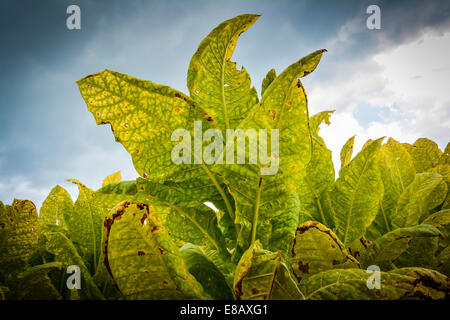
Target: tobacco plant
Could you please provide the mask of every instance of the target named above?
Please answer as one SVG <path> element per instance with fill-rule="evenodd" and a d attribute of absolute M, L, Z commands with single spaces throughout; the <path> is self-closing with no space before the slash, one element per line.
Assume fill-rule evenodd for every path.
<path fill-rule="evenodd" d="M 121 181 L 120 171 L 107 177 L 101 189 L 94 191 L 77 180 L 70 180 L 80 188 L 75 204 L 66 190 L 59 186 L 52 189 L 38 214 L 31 200 L 15 200 L 11 206 L 0 204 L 0 297 L 10 299 L 363 299 L 445 299 L 449 294 L 450 170 L 449 145 L 443 153 L 433 141 L 421 138 L 412 145 L 382 138 L 368 141 L 360 152 L 352 158 L 354 136 L 342 148 L 339 175 L 336 181 L 331 152 L 319 134 L 321 124 L 330 124 L 331 110 L 309 116 L 305 90 L 300 79 L 314 71 L 326 50 L 318 50 L 295 62 L 278 75 L 273 68 L 263 80 L 260 99 L 246 70 L 230 60 L 240 34 L 245 31 L 258 19 L 259 15 L 245 14 L 221 23 L 200 44 L 189 65 L 187 77 L 188 95 L 169 87 L 109 70 L 87 76 L 77 82 L 82 96 L 98 124 L 109 124 L 116 140 L 129 152 L 140 178 L 132 181 Z M 279 129 L 279 152 L 271 155 L 279 160 L 279 171 L 273 175 L 262 175 L 261 171 L 268 163 L 250 163 L 251 152 L 247 146 L 244 164 L 201 162 L 201 153 L 210 143 L 204 139 L 188 156 L 202 163 L 174 164 L 170 154 L 179 141 L 171 141 L 174 130 L 182 127 L 195 136 L 194 121 L 201 122 L 203 129 L 219 129 L 225 137 L 226 129 Z M 67 289 L 67 266 L 78 265 L 81 273 L 81 289 Z"/>

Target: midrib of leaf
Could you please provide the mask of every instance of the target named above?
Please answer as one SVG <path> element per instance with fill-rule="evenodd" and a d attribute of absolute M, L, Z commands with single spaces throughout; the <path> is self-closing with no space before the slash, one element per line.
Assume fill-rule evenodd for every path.
<path fill-rule="evenodd" d="M 401 192 L 405 191 L 404 190 L 404 186 L 402 177 L 400 173 L 400 170 L 399 170 L 397 161 L 395 161 L 395 165 L 399 178 L 401 185 Z"/>
<path fill-rule="evenodd" d="M 344 245 L 347 245 L 347 243 L 348 229 L 350 224 L 350 220 L 352 213 L 354 202 L 357 189 L 358 190 L 361 179 L 365 172 L 367 165 L 367 164 L 372 157 L 368 157 L 364 163 L 364 166 L 362 171 L 360 175 L 359 176 L 357 184 L 354 190 L 354 192 L 352 192 L 352 197 L 349 210 L 349 214 L 347 216 L 345 229 L 344 236 L 344 242 L 343 240 Z"/>
<path fill-rule="evenodd" d="M 315 290 L 306 297 L 306 299 L 310 299 L 312 295 L 314 295 L 316 293 L 331 287 L 341 284 L 346 283 L 344 282 L 339 282 L 339 279 L 341 274 L 340 272 L 337 281 L 328 285 L 324 286 L 321 285 L 317 290 Z M 321 278 L 321 283 L 322 283 L 323 282 L 323 278 Z"/>
<path fill-rule="evenodd" d="M 275 282 L 276 280 L 276 276 L 281 263 L 281 255 L 280 255 L 276 263 L 275 270 L 272 276 L 271 285 L 268 296 L 268 299 L 271 299 Z"/>
<path fill-rule="evenodd" d="M 278 288 L 282 290 L 285 294 L 291 297 L 293 296 L 284 288 L 284 287 L 279 281 L 275 279 L 275 283 L 278 284 Z M 298 291 L 301 295 L 304 300 L 306 300 L 306 298 L 303 293 L 302 291 L 298 290 Z"/>
<path fill-rule="evenodd" d="M 259 172 L 258 179 L 258 187 L 255 201 L 254 210 L 253 220 L 252 225 L 252 229 L 251 242 L 250 246 L 253 246 L 255 242 L 256 238 L 257 224 L 259 214 L 260 200 L 262 186 L 263 180 L 260 173 Z"/>
<path fill-rule="evenodd" d="M 325 225 L 328 225 L 328 223 L 325 217 L 320 201 L 318 196 L 314 189 L 313 189 L 310 181 L 307 175 L 305 175 L 305 181 L 306 181 L 309 188 L 313 194 L 316 204 L 319 210 L 320 215 L 322 220 Z"/>

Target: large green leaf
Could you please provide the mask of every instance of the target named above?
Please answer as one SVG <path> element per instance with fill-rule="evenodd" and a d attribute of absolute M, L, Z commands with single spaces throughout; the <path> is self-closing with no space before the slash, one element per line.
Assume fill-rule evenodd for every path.
<path fill-rule="evenodd" d="M 69 222 L 73 214 L 74 206 L 73 201 L 69 193 L 65 189 L 58 185 L 51 190 L 48 196 L 44 201 L 40 210 L 39 218 L 41 227 L 43 231 L 50 230 L 54 229 L 54 226 L 58 226 L 64 230 L 69 230 L 68 222 Z"/>
<path fill-rule="evenodd" d="M 104 262 L 109 272 L 123 295 L 127 299 L 185 299 L 189 298 L 200 299 L 210 298 L 203 292 L 203 288 L 187 270 L 177 246 L 170 237 L 166 229 L 158 219 L 153 210 L 159 209 L 150 205 L 124 201 L 116 206 L 105 220 Z"/>
<path fill-rule="evenodd" d="M 193 100 L 201 106 L 217 127 L 221 130 L 236 128 L 258 102 L 256 90 L 252 87 L 250 77 L 244 68 L 237 70 L 236 63 L 230 61 L 239 36 L 249 28 L 258 19 L 259 15 L 245 14 L 233 18 L 222 23 L 213 30 L 209 34 L 201 43 L 190 61 L 187 78 L 187 86 Z"/>
<path fill-rule="evenodd" d="M 369 246 L 360 260 L 365 267 L 372 265 L 377 265 L 383 270 L 391 270 L 395 264 L 396 259 L 400 257 L 405 252 L 410 248 L 411 242 L 414 239 L 425 237 L 437 237 L 441 234 L 438 229 L 431 225 L 425 224 L 415 226 L 397 229 L 388 233 L 377 239 Z"/>
<path fill-rule="evenodd" d="M 298 281 L 320 272 L 331 269 L 342 268 L 359 268 L 359 262 L 349 254 L 343 244 L 329 228 L 315 221 L 310 221 L 300 225 L 297 230 L 291 251 L 292 255 L 290 262 L 293 272 Z"/>
<path fill-rule="evenodd" d="M 99 262 L 99 260 L 101 253 L 102 226 L 105 214 L 103 210 L 95 203 L 94 191 L 89 188 L 79 181 L 72 178 L 70 181 L 78 185 L 79 194 L 74 206 L 72 215 L 69 219 L 70 233 L 70 238 L 78 249 L 79 253 L 85 262 L 89 270 L 94 274 Z"/>
<path fill-rule="evenodd" d="M 260 150 L 271 150 L 271 164 L 279 163 L 278 171 L 272 172 L 267 172 L 269 164 L 262 164 L 259 158 L 255 164 L 250 164 L 249 157 L 257 156 L 247 146 L 245 153 L 245 164 L 237 164 L 237 156 L 235 152 L 234 164 L 217 165 L 213 168 L 224 177 L 236 202 L 236 223 L 240 225 L 240 232 L 238 238 L 238 245 L 242 251 L 249 247 L 256 239 L 260 239 L 264 247 L 272 251 L 286 250 L 297 226 L 299 209 L 298 197 L 295 193 L 299 182 L 305 174 L 306 166 L 311 158 L 311 138 L 307 105 L 307 99 L 303 87 L 298 79 L 308 74 L 314 70 L 319 62 L 324 50 L 318 50 L 295 63 L 290 66 L 277 77 L 267 89 L 258 106 L 254 111 L 240 126 L 244 131 L 254 129 L 258 140 Z M 268 244 L 277 224 L 283 225 L 283 229 L 277 228 L 277 237 L 286 239 L 281 243 Z M 275 145 L 272 145 L 272 129 L 278 130 L 279 136 L 279 150 L 275 150 Z M 258 129 L 265 129 L 267 134 L 267 142 L 260 138 L 262 134 Z M 227 142 L 227 147 L 234 148 L 234 138 Z"/>
<path fill-rule="evenodd" d="M 78 295 L 83 299 L 94 299 L 96 300 L 103 299 L 103 296 L 93 280 L 85 262 L 78 252 L 77 249 L 70 239 L 66 237 L 63 233 L 56 232 L 44 234 L 47 239 L 46 244 L 46 249 L 54 255 L 54 260 L 63 264 L 63 269 L 65 276 L 62 280 L 61 286 L 66 287 L 66 281 L 68 276 L 65 272 L 68 266 L 75 265 L 80 268 L 81 276 L 81 290 L 72 289 L 78 291 Z"/>
<path fill-rule="evenodd" d="M 209 128 L 214 122 L 191 98 L 169 87 L 142 80 L 123 74 L 109 70 L 105 71 L 88 76 L 78 81 L 80 91 L 88 107 L 96 120 L 97 124 L 104 124 L 109 123 L 117 141 L 121 143 L 132 156 L 134 166 L 139 174 L 144 177 L 162 182 L 170 179 L 183 182 L 189 188 L 190 180 L 194 179 L 202 181 L 204 185 L 209 185 L 219 193 L 225 203 L 230 216 L 234 221 L 234 214 L 231 204 L 217 178 L 202 160 L 202 147 L 206 142 L 201 141 L 198 149 L 194 138 L 194 146 L 188 152 L 189 164 L 184 163 L 176 164 L 172 158 L 172 149 L 180 143 L 177 139 L 172 139 L 176 129 L 184 129 L 189 135 L 182 140 L 191 146 L 191 137 L 202 134 L 202 132 L 194 132 L 194 122 L 199 120 L 203 129 Z"/>
<path fill-rule="evenodd" d="M 378 214 L 370 227 L 369 227 L 365 236 L 373 240 L 383 235 L 392 230 L 391 221 L 395 214 L 397 202 L 400 196 L 408 185 L 415 179 L 415 169 L 413 161 L 410 155 L 402 144 L 391 138 L 380 148 L 379 157 L 379 168 L 384 187 L 384 195 L 379 207 Z"/>
<path fill-rule="evenodd" d="M 97 124 L 104 124 L 109 123 L 117 141 L 123 144 L 132 157 L 135 168 L 140 175 L 146 177 L 165 180 L 167 176 L 171 176 L 180 171 L 180 166 L 175 164 L 171 158 L 171 150 L 179 141 L 171 141 L 172 133 L 179 128 L 187 129 L 193 136 L 194 121 L 204 119 L 204 115 L 198 106 L 188 97 L 182 93 L 168 87 L 109 70 L 91 75 L 77 81 L 81 93 L 90 111 L 96 120 Z M 201 166 L 197 166 L 192 169 L 200 170 Z"/>
<path fill-rule="evenodd" d="M 393 228 L 401 228 L 418 224 L 421 218 L 428 213 L 427 198 L 438 184 L 439 184 L 443 181 L 441 174 L 431 173 L 418 173 L 415 177 L 414 181 L 407 187 L 398 199 L 395 215 L 392 219 L 392 224 Z"/>
<path fill-rule="evenodd" d="M 383 194 L 383 185 L 378 168 L 376 156 L 379 150 L 383 137 L 370 143 L 360 152 L 354 158 L 348 165 L 341 168 L 340 175 L 335 184 L 334 188 L 330 194 L 330 207 L 336 220 L 336 234 L 346 247 L 356 240 L 363 236 L 367 227 L 372 223 L 378 211 L 378 206 Z"/>
<path fill-rule="evenodd" d="M 449 287 L 449 279 L 445 276 L 433 270 L 418 268 L 407 268 L 394 270 L 390 272 L 380 272 L 381 288 L 368 289 L 367 282 L 372 273 L 359 269 L 343 269 L 329 270 L 315 275 L 300 283 L 300 288 L 308 299 L 317 300 L 343 300 L 347 299 L 358 300 L 378 299 L 383 300 L 392 300 L 418 298 L 421 299 L 443 299 L 448 295 Z"/>
<path fill-rule="evenodd" d="M 357 136 L 351 136 L 344 145 L 341 150 L 340 156 L 341 164 L 341 168 L 349 164 L 353 153 L 353 150 L 355 138 Z"/>
<path fill-rule="evenodd" d="M 432 168 L 436 166 L 439 162 L 442 152 L 436 143 L 426 138 L 420 138 L 415 141 L 413 145 L 405 143 L 403 145 L 408 151 L 411 154 L 417 173 L 421 173 L 427 171 Z"/>
<path fill-rule="evenodd" d="M 0 270 L 2 271 L 0 275 L 0 281 L 4 281 L 9 277 L 22 271 L 27 264 L 29 260 L 36 251 L 38 246 L 39 236 L 39 220 L 35 206 L 30 200 L 20 200 L 14 199 L 12 206 L 6 205 L 0 202 Z"/>
<path fill-rule="evenodd" d="M 281 252 L 272 252 L 263 250 L 259 241 L 256 241 L 254 245 L 247 250 L 242 256 L 236 269 L 234 281 L 234 287 L 236 298 L 242 300 L 299 300 L 304 298 L 290 274 L 288 269 L 283 261 Z"/>
<path fill-rule="evenodd" d="M 324 203 L 326 197 L 325 193 L 333 188 L 335 177 L 335 173 L 330 150 L 326 146 L 324 141 L 318 134 L 320 128 L 320 124 L 323 122 L 330 124 L 329 117 L 335 111 L 323 111 L 311 117 L 310 122 L 311 133 L 313 137 L 313 152 L 312 157 L 307 167 L 304 179 L 299 182 L 298 189 L 298 193 L 301 205 L 301 212 L 300 223 L 312 220 L 318 221 L 330 227 L 334 227 L 334 217 L 330 216 L 330 211 L 325 210 Z"/>

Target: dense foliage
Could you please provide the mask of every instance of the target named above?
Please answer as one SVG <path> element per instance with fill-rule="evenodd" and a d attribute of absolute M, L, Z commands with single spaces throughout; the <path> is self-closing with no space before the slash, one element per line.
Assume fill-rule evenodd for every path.
<path fill-rule="evenodd" d="M 242 15 L 221 23 L 201 43 L 190 63 L 187 78 L 189 96 L 169 87 L 108 70 L 88 76 L 78 81 L 80 91 L 98 124 L 110 124 L 116 140 L 131 154 L 134 166 L 141 177 L 134 181 L 121 181 L 120 172 L 108 176 L 99 190 L 94 191 L 77 180 L 70 180 L 80 188 L 75 204 L 66 190 L 59 186 L 52 189 L 38 215 L 34 204 L 27 200 L 15 200 L 11 206 L 0 204 L 0 297 L 8 299 L 401 299 L 406 298 L 445 299 L 449 293 L 450 164 L 449 145 L 443 153 L 433 141 L 422 138 L 411 145 L 384 138 L 368 141 L 360 152 L 352 158 L 353 136 L 342 148 L 339 175 L 337 181 L 330 151 L 318 133 L 322 123 L 330 124 L 331 110 L 309 116 L 306 94 L 300 79 L 315 70 L 325 50 L 319 50 L 295 62 L 278 75 L 271 69 L 263 81 L 260 100 L 245 69 L 238 70 L 230 60 L 239 36 L 257 20 L 258 15 Z M 179 142 L 171 140 L 172 131 L 181 127 L 193 133 L 195 121 L 201 121 L 204 129 L 279 129 L 279 172 L 274 175 L 261 175 L 260 168 L 267 165 L 259 161 L 255 164 L 176 164 L 171 161 L 171 149 Z M 66 285 L 69 265 L 78 265 L 81 272 L 81 289 L 69 290 Z M 381 288 L 368 289 L 367 280 L 372 273 L 365 271 L 371 264 L 380 267 Z M 218 210 L 211 209 L 207 202 L 214 204 Z"/>

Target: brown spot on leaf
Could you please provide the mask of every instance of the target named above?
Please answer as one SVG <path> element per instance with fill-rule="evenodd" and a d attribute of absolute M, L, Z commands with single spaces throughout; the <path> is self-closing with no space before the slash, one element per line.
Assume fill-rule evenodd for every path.
<path fill-rule="evenodd" d="M 151 231 L 153 233 L 157 233 L 161 231 L 161 228 L 158 226 L 154 226 Z"/>
<path fill-rule="evenodd" d="M 269 114 L 272 118 L 274 121 L 276 117 L 276 110 L 269 110 Z"/>
<path fill-rule="evenodd" d="M 252 294 L 256 295 L 257 293 L 258 295 L 259 291 L 257 288 L 252 288 L 251 293 L 252 291 Z"/>
<path fill-rule="evenodd" d="M 180 108 L 175 108 L 174 111 L 175 113 L 179 113 L 181 111 Z"/>
<path fill-rule="evenodd" d="M 140 256 L 142 256 L 146 254 L 144 251 L 140 250 L 138 252 L 139 257 Z"/>
<path fill-rule="evenodd" d="M 309 263 L 307 263 L 303 264 L 301 260 L 300 262 L 299 260 L 298 265 L 299 270 L 306 274 L 310 273 L 309 272 Z"/>
<path fill-rule="evenodd" d="M 162 256 L 163 255 L 165 254 L 165 250 L 161 248 L 158 248 Z"/>
<path fill-rule="evenodd" d="M 145 224 L 144 223 L 147 217 L 147 214 L 145 213 L 140 220 L 141 224 Z"/>

